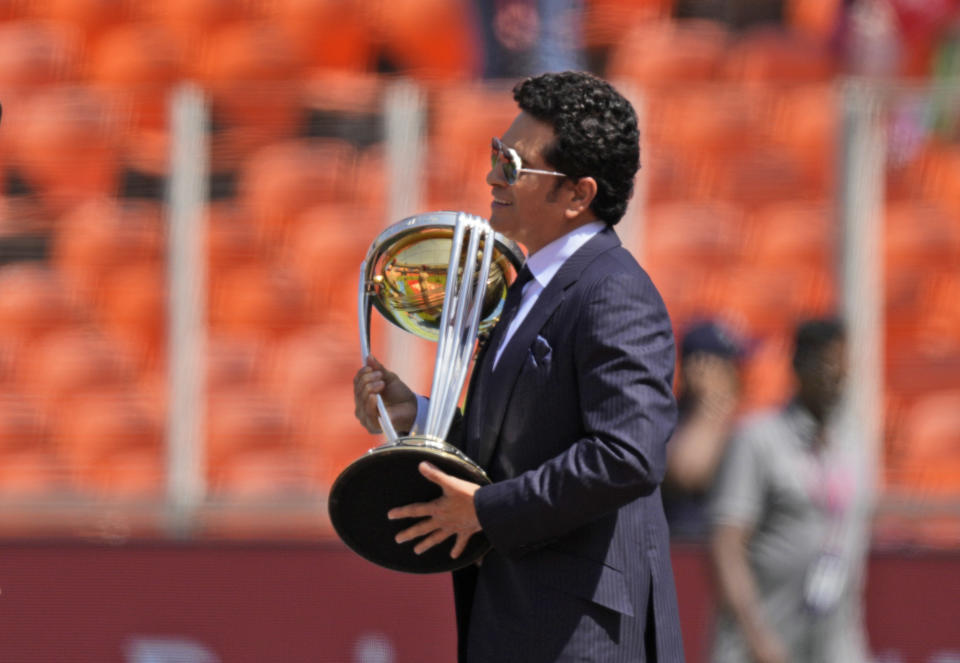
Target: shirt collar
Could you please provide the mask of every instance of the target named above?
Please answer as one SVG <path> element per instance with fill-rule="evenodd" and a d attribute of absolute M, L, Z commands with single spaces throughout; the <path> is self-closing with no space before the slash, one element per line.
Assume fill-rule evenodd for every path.
<path fill-rule="evenodd" d="M 791 426 L 798 437 L 808 447 L 813 447 L 819 434 L 826 435 L 829 440 L 830 431 L 836 426 L 836 414 L 842 410 L 841 406 L 835 406 L 832 413 L 823 425 L 819 422 L 804 404 L 795 396 L 788 404 L 786 408 L 787 416 Z"/>
<path fill-rule="evenodd" d="M 526 262 L 534 278 L 541 287 L 545 287 L 557 272 L 566 260 L 598 233 L 605 228 L 606 223 L 602 221 L 594 221 L 582 225 L 548 244 L 530 256 Z"/>

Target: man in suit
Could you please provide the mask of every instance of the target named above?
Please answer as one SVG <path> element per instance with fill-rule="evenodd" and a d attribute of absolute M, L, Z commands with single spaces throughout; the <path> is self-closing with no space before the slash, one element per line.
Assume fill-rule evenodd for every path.
<path fill-rule="evenodd" d="M 587 74 L 569 72 L 526 79 L 513 90 L 521 111 L 502 138 L 493 140 L 493 164 L 486 181 L 492 188 L 491 225 L 529 250 L 528 261 L 507 297 L 519 306 L 505 313 L 477 360 L 464 414 L 447 436 L 487 471 L 494 483 L 481 487 L 445 474 L 424 462 L 420 472 L 444 490 L 438 500 L 391 509 L 390 518 L 421 518 L 396 538 L 419 553 L 456 536 L 451 555 L 459 556 L 471 535 L 482 530 L 493 546 L 481 563 L 454 573 L 460 660 L 475 663 L 580 661 L 681 662 L 683 655 L 666 526 L 659 489 L 665 470 L 665 446 L 677 419 L 673 393 L 674 341 L 666 309 L 650 279 L 620 242 L 613 227 L 624 214 L 639 163 L 639 138 L 634 109 L 611 85 Z M 397 430 L 416 430 L 419 398 L 393 373 L 372 358 L 354 379 L 357 417 L 370 432 L 379 431 L 374 396 L 381 393 Z"/>

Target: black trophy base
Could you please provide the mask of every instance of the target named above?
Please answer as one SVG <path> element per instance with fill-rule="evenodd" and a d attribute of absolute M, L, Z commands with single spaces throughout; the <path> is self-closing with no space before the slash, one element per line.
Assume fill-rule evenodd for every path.
<path fill-rule="evenodd" d="M 420 475 L 418 465 L 425 460 L 446 473 L 480 485 L 491 483 L 482 469 L 452 447 L 442 442 L 417 438 L 404 438 L 397 442 L 375 448 L 349 465 L 338 477 L 331 488 L 328 505 L 330 518 L 339 537 L 355 552 L 373 563 L 397 571 L 423 574 L 450 571 L 469 565 L 484 555 L 491 548 L 483 533 L 474 534 L 459 557 L 451 559 L 450 554 L 456 539 L 452 537 L 419 555 L 412 551 L 419 539 L 399 544 L 394 541 L 398 533 L 416 523 L 416 519 L 389 520 L 386 513 L 393 508 L 419 502 L 427 502 L 442 496 L 441 488 Z"/>

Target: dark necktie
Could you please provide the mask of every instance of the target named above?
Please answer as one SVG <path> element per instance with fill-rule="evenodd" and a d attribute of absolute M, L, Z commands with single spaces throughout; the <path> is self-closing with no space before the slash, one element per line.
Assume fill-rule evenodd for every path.
<path fill-rule="evenodd" d="M 524 287 L 533 277 L 532 273 L 525 263 L 514 281 L 508 289 L 502 314 L 492 333 L 489 343 L 488 351 L 491 355 L 489 365 L 492 369 L 496 354 L 506 335 L 508 329 L 519 309 Z"/>
<path fill-rule="evenodd" d="M 524 285 L 532 279 L 532 273 L 525 264 L 509 288 L 502 313 L 474 369 L 477 373 L 469 391 L 467 412 L 468 444 L 474 443 L 479 439 L 481 423 L 487 397 L 486 391 L 492 372 L 497 349 L 502 343 L 508 327 L 519 309 Z M 476 453 L 476 448 L 467 447 L 467 453 Z"/>

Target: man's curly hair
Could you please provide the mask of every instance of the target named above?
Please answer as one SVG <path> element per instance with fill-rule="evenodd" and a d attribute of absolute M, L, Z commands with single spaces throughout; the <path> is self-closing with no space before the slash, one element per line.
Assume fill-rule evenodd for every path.
<path fill-rule="evenodd" d="M 590 207 L 597 217 L 610 225 L 616 224 L 623 216 L 633 191 L 634 178 L 639 166 L 639 134 L 636 115 L 632 105 L 607 82 L 584 72 L 547 73 L 526 79 L 515 86 L 513 95 L 521 110 L 553 127 L 556 137 L 543 156 L 551 166 L 575 179 L 588 176 L 596 179 L 598 191 Z"/>

